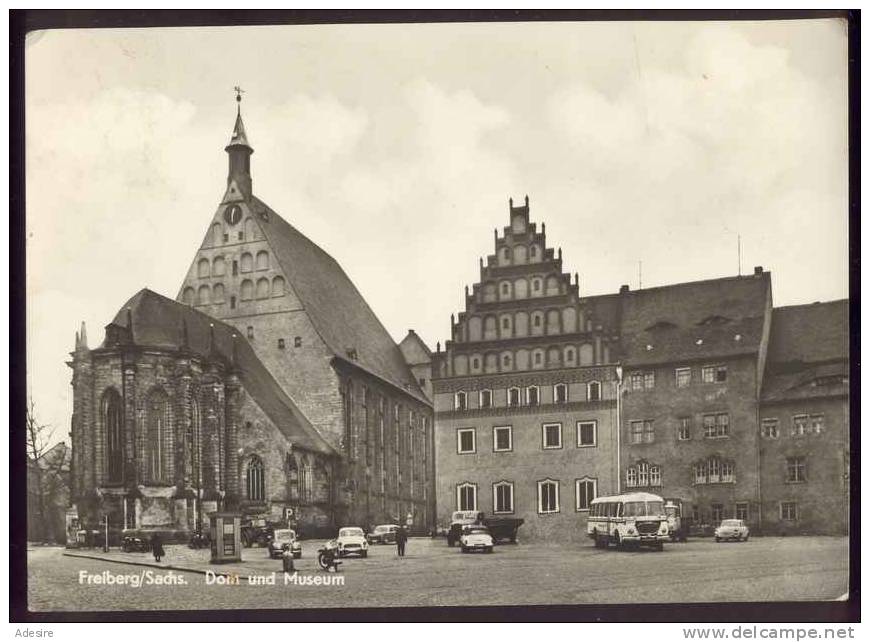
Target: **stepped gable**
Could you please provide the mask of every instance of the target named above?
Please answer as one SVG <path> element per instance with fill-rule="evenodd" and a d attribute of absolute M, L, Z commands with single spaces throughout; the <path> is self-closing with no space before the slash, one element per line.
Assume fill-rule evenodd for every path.
<path fill-rule="evenodd" d="M 765 312 L 770 300 L 770 274 L 757 267 L 756 274 L 684 283 L 633 291 L 625 290 L 620 293 L 621 311 L 622 359 L 631 366 L 753 354 L 760 350 L 764 331 Z"/>
<path fill-rule="evenodd" d="M 263 233 L 291 286 L 300 299 L 316 330 L 336 359 L 349 363 L 405 391 L 424 403 L 428 403 L 415 378 L 408 367 L 399 348 L 340 265 L 332 257 L 257 198 L 253 196 L 249 202 Z"/>
<path fill-rule="evenodd" d="M 107 327 L 106 337 L 100 349 L 114 348 L 118 343 L 171 351 L 186 350 L 205 358 L 217 358 L 229 365 L 233 365 L 246 390 L 288 440 L 310 451 L 328 454 L 336 454 L 331 446 L 325 441 L 274 379 L 257 357 L 247 340 L 233 327 L 200 312 L 191 307 L 160 295 L 146 288 L 140 291 L 124 304 L 112 322 Z M 130 318 L 133 326 L 131 338 L 129 328 Z"/>
<path fill-rule="evenodd" d="M 523 205 L 514 206 L 511 198 L 509 207 L 510 225 L 503 228 L 501 236 L 495 229 L 495 253 L 481 259 L 479 281 L 473 284 L 465 299 L 465 310 L 460 312 L 452 330 L 452 340 L 447 344 L 459 349 L 463 344 L 477 341 L 466 326 L 469 318 L 475 316 L 497 315 L 503 312 L 559 310 L 560 316 L 567 307 L 574 312 L 563 315 L 574 319 L 562 319 L 559 333 L 543 332 L 539 335 L 530 329 L 527 334 L 515 337 L 519 339 L 534 339 L 538 336 L 544 336 L 556 343 L 570 335 L 592 332 L 608 332 L 618 315 L 618 301 L 609 297 L 580 297 L 578 276 L 563 272 L 562 248 L 547 247 L 545 224 L 538 225 L 529 221 L 529 202 L 527 196 Z"/>
<path fill-rule="evenodd" d="M 847 395 L 849 371 L 849 300 L 837 300 L 828 302 L 775 308 L 773 312 L 767 365 L 762 392 L 762 399 L 767 402 L 793 399 L 801 399 Z"/>

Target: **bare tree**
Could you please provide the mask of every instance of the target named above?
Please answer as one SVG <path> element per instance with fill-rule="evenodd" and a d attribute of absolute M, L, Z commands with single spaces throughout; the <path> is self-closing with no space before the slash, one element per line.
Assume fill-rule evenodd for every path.
<path fill-rule="evenodd" d="M 26 452 L 28 460 L 28 472 L 32 477 L 35 486 L 31 490 L 36 497 L 37 521 L 36 532 L 39 540 L 46 541 L 53 535 L 48 512 L 47 502 L 57 496 L 66 484 L 63 473 L 66 458 L 63 454 L 59 457 L 45 457 L 55 445 L 52 443 L 55 429 L 49 425 L 40 423 L 35 414 L 34 402 L 31 397 L 26 413 Z"/>

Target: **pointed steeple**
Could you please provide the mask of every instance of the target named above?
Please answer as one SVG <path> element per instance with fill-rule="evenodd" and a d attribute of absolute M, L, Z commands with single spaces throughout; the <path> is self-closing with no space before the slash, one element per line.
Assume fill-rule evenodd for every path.
<path fill-rule="evenodd" d="M 249 144 L 240 111 L 241 94 L 242 90 L 236 86 L 237 116 L 229 144 L 224 148 L 229 156 L 229 168 L 227 182 L 229 188 L 234 181 L 245 197 L 250 197 L 252 193 L 252 182 L 250 166 L 250 157 L 254 150 Z"/>

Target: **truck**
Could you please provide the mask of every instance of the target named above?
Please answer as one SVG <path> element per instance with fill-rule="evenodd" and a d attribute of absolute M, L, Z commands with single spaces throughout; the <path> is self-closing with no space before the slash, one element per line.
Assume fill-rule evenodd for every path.
<path fill-rule="evenodd" d="M 496 543 L 500 540 L 508 540 L 512 542 L 516 542 L 518 528 L 525 522 L 520 518 L 501 517 L 493 516 L 487 518 L 483 512 L 475 511 L 462 510 L 453 512 L 450 526 L 447 533 L 447 546 L 452 547 L 459 542 L 463 527 L 467 525 L 483 525 L 488 528 L 493 539 Z"/>

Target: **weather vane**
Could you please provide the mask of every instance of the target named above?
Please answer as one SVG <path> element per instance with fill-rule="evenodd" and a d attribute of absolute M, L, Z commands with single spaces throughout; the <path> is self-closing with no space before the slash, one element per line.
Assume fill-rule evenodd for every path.
<path fill-rule="evenodd" d="M 241 102 L 242 98 L 241 94 L 246 92 L 238 86 L 234 86 L 234 90 L 236 93 L 236 100 L 239 104 Z"/>

